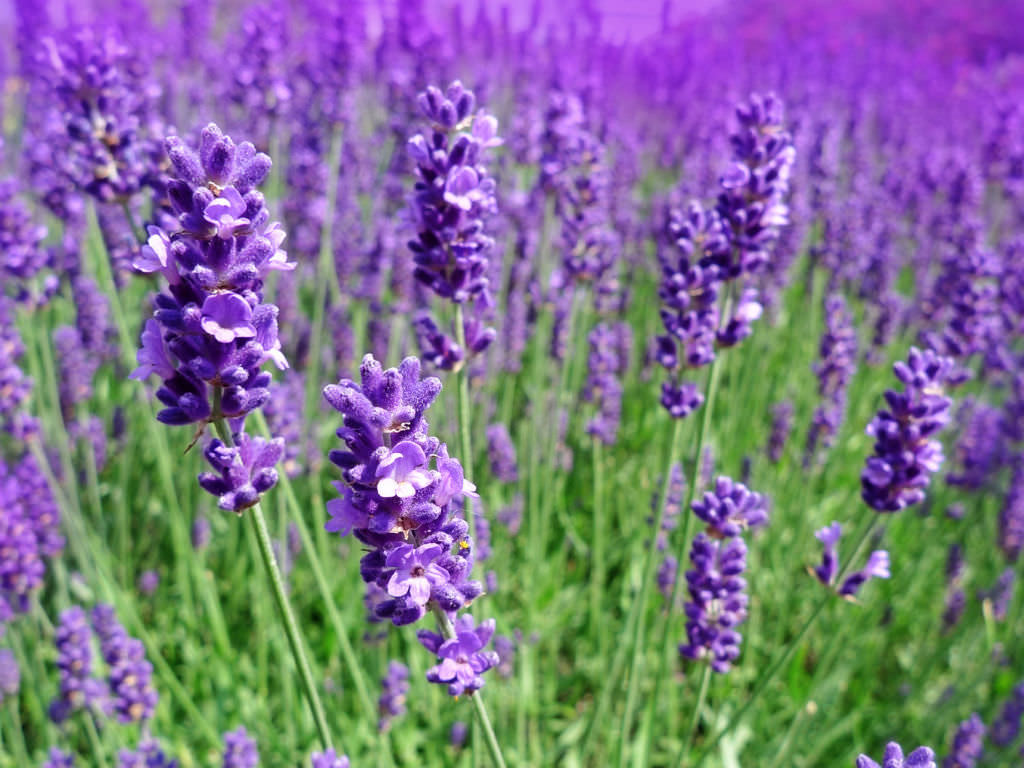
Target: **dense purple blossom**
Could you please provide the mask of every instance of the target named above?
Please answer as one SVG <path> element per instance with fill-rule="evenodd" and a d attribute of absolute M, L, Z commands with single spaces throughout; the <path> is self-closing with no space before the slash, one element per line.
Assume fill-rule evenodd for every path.
<path fill-rule="evenodd" d="M 821 339 L 819 350 L 820 360 L 813 367 L 818 380 L 818 394 L 824 400 L 815 410 L 807 439 L 804 462 L 809 464 L 821 446 L 827 448 L 833 445 L 845 415 L 847 389 L 856 368 L 857 354 L 857 338 L 851 314 L 842 295 L 835 293 L 827 296 L 825 302 L 825 314 L 826 330 Z"/>
<path fill-rule="evenodd" d="M 0 255 L 0 273 L 3 277 L 4 293 L 19 302 L 33 302 L 38 298 L 33 282 L 48 265 L 49 255 L 42 243 L 46 235 L 46 228 L 34 223 L 28 207 L 18 196 L 19 184 L 13 179 L 0 180 Z"/>
<path fill-rule="evenodd" d="M 171 758 L 164 752 L 157 741 L 151 738 L 143 738 L 136 750 L 121 750 L 118 754 L 117 768 L 177 768 L 179 762 Z"/>
<path fill-rule="evenodd" d="M 12 300 L 0 294 L 0 392 L 4 396 L 0 398 L 0 427 L 19 438 L 24 437 L 35 431 L 33 421 L 24 414 L 23 410 L 31 395 L 33 383 L 21 368 L 20 359 L 24 353 L 25 348 L 19 332 L 14 323 L 14 306 Z"/>
<path fill-rule="evenodd" d="M 694 501 L 692 508 L 695 515 L 709 525 L 708 534 L 716 538 L 730 538 L 738 536 L 746 530 L 763 526 L 768 523 L 768 510 L 766 502 L 762 495 L 751 491 L 742 484 L 720 475 L 716 480 L 713 491 L 706 491 L 701 499 Z"/>
<path fill-rule="evenodd" d="M 57 723 L 62 723 L 76 710 L 86 707 L 105 705 L 106 689 L 100 681 L 92 677 L 92 662 L 91 631 L 84 610 L 76 606 L 62 612 L 56 629 L 55 642 L 57 649 L 57 665 L 59 672 L 59 696 L 50 704 L 50 717 Z"/>
<path fill-rule="evenodd" d="M 942 768 L 973 768 L 981 757 L 983 750 L 983 742 L 986 730 L 985 725 L 978 714 L 974 712 L 969 719 L 960 723 L 954 736 L 950 753 L 942 763 Z"/>
<path fill-rule="evenodd" d="M 73 754 L 62 750 L 56 747 L 51 747 L 48 753 L 47 760 L 43 763 L 41 768 L 74 768 L 75 762 Z"/>
<path fill-rule="evenodd" d="M 1024 460 L 1019 459 L 1015 462 L 1009 489 L 1000 511 L 998 523 L 998 544 L 1008 561 L 1016 563 L 1024 546 Z"/>
<path fill-rule="evenodd" d="M 6 698 L 10 698 L 17 695 L 20 687 L 20 670 L 16 659 L 12 651 L 6 648 L 0 648 L 0 704 Z"/>
<path fill-rule="evenodd" d="M 129 636 L 117 619 L 114 609 L 110 605 L 99 604 L 92 610 L 92 622 L 93 628 L 100 641 L 101 653 L 109 668 L 108 676 L 110 693 L 108 709 L 121 723 L 143 722 L 152 718 L 158 699 L 158 695 L 152 684 L 152 665 L 145 659 L 145 649 L 141 641 Z"/>
<path fill-rule="evenodd" d="M 380 717 L 378 723 L 378 730 L 385 731 L 389 729 L 393 720 L 406 712 L 406 698 L 409 688 L 409 669 L 403 664 L 396 661 L 390 661 L 386 675 L 381 682 L 381 693 L 378 703 Z"/>
<path fill-rule="evenodd" d="M 483 674 L 489 669 L 498 665 L 499 658 L 496 652 L 483 650 L 494 634 L 495 623 L 493 619 L 486 620 L 477 626 L 470 614 L 462 614 L 454 625 L 455 636 L 448 639 L 427 630 L 420 630 L 417 636 L 424 647 L 439 658 L 440 663 L 427 671 L 427 681 L 447 685 L 449 695 L 457 696 L 480 689 L 484 684 Z"/>
<path fill-rule="evenodd" d="M 240 726 L 236 729 L 225 733 L 223 737 L 224 745 L 224 751 L 222 764 L 223 768 L 255 768 L 259 763 L 259 754 L 256 741 L 248 733 L 244 726 Z"/>
<path fill-rule="evenodd" d="M 1015 686 L 1000 710 L 999 714 L 992 722 L 990 734 L 991 741 L 998 747 L 1006 747 L 1012 744 L 1020 734 L 1022 719 L 1024 715 L 1024 680 Z"/>
<path fill-rule="evenodd" d="M 867 428 L 867 433 L 875 438 L 874 455 L 868 458 L 862 474 L 862 497 L 866 504 L 879 512 L 895 512 L 924 500 L 924 490 L 930 482 L 930 475 L 938 470 L 943 460 L 942 446 L 934 437 L 949 421 L 950 400 L 943 391 L 954 369 L 954 362 L 929 350 L 922 351 L 912 347 L 907 363 L 897 362 L 893 370 L 906 389 L 902 394 L 889 389 L 884 394 L 889 408 L 881 410 Z"/>
<path fill-rule="evenodd" d="M 344 755 L 338 755 L 334 749 L 329 749 L 325 752 L 314 752 L 311 756 L 311 768 L 349 768 L 350 764 L 349 758 Z"/>
<path fill-rule="evenodd" d="M 862 754 L 857 759 L 855 768 L 936 768 L 933 750 L 927 747 L 919 747 L 905 757 L 901 746 L 893 741 L 886 745 L 882 766 L 867 756 Z"/>
<path fill-rule="evenodd" d="M 687 641 L 679 646 L 681 655 L 694 660 L 707 660 L 715 672 L 726 673 L 740 653 L 741 636 L 735 628 L 746 619 L 748 598 L 743 574 L 746 568 L 746 546 L 740 537 L 717 541 L 700 532 L 693 541 L 690 557 L 693 568 L 685 573 L 690 599 L 685 605 Z"/>
<path fill-rule="evenodd" d="M 611 324 L 599 322 L 589 334 L 588 339 L 590 346 L 587 375 L 583 392 L 583 399 L 596 405 L 597 411 L 587 424 L 587 433 L 592 435 L 606 445 L 614 444 L 619 426 L 623 390 L 621 380 L 629 361 L 623 357 L 623 351 L 629 349 L 632 335 L 631 330 L 626 323 Z"/>
<path fill-rule="evenodd" d="M 499 423 L 494 423 L 487 427 L 486 434 L 491 472 L 495 479 L 507 483 L 515 483 L 518 479 L 518 467 L 515 447 L 506 425 Z"/>
<path fill-rule="evenodd" d="M 222 509 L 239 513 L 259 502 L 260 496 L 278 482 L 278 474 L 274 467 L 284 453 L 284 441 L 280 438 L 268 440 L 243 433 L 236 436 L 236 445 L 228 447 L 218 439 L 211 440 L 204 452 L 207 461 L 219 474 L 205 472 L 199 475 L 199 483 L 202 488 L 218 498 L 218 506 Z"/>

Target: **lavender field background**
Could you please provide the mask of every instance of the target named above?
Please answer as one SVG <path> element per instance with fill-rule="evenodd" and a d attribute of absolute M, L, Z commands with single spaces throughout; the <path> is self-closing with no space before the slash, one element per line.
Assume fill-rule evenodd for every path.
<path fill-rule="evenodd" d="M 1024 765 L 1024 609 L 1020 587 L 1024 515 L 1024 5 L 1012 2 L 622 2 L 519 5 L 303 0 L 292 3 L 13 0 L 0 18 L 0 767 L 202 768 L 416 766 L 1007 768 Z"/>

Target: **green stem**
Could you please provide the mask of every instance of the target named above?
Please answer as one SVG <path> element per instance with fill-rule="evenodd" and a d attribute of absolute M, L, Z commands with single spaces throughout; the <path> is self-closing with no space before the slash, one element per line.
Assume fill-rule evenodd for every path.
<path fill-rule="evenodd" d="M 297 667 L 314 719 L 322 748 L 326 750 L 333 746 L 323 707 L 306 653 L 304 649 L 301 634 L 287 595 L 284 582 L 274 555 L 269 532 L 261 505 L 257 502 L 246 513 L 256 537 L 261 557 L 282 619 L 292 655 Z M 221 440 L 228 446 L 234 446 L 234 441 L 220 410 L 221 391 L 219 387 L 214 389 L 214 426 Z"/>
<path fill-rule="evenodd" d="M 8 707 L 10 714 L 11 731 L 12 731 L 10 742 L 13 746 L 18 758 L 15 764 L 27 766 L 31 764 L 25 740 L 19 707 L 20 703 L 18 697 L 10 697 Z"/>
<path fill-rule="evenodd" d="M 141 227 L 136 221 L 128 202 L 124 201 L 121 206 L 134 237 L 139 244 L 146 242 L 146 238 L 145 233 Z"/>
<path fill-rule="evenodd" d="M 690 751 L 704 705 L 711 677 L 712 671 L 709 663 L 705 663 L 697 699 L 691 718 L 686 737 L 677 756 L 675 763 L 675 768 L 682 768 L 684 762 Z"/>
<path fill-rule="evenodd" d="M 599 639 L 599 657 L 604 658 L 609 634 L 600 630 L 600 624 L 603 620 L 601 609 L 601 601 L 605 579 L 605 522 L 603 494 L 602 442 L 595 435 L 592 439 L 593 484 L 594 499 L 593 504 L 593 531 L 590 620 L 592 630 Z"/>
<path fill-rule="evenodd" d="M 491 723 L 480 690 L 476 690 L 469 694 L 474 706 L 478 722 L 484 733 L 485 740 L 493 762 L 497 768 L 507 768 L 502 752 Z M 444 639 L 454 639 L 456 635 L 453 625 L 445 612 L 434 603 L 432 609 Z"/>
<path fill-rule="evenodd" d="M 636 680 L 644 633 L 643 614 L 655 569 L 657 547 L 650 546 L 645 558 L 639 595 L 632 603 L 624 631 L 625 636 L 630 639 L 619 644 L 605 685 L 602 690 L 592 718 L 583 737 L 581 748 L 582 764 L 586 764 L 593 746 L 593 740 L 597 730 L 597 724 L 603 722 L 612 697 L 619 689 L 619 680 L 623 672 L 628 653 L 633 650 L 633 663 L 627 699 L 627 716 L 631 719 L 636 696 Z M 680 450 L 683 427 L 683 419 L 675 419 L 653 530 L 657 531 L 661 529 L 671 481 L 671 468 L 677 460 Z M 620 735 L 624 742 L 628 735 L 624 730 Z M 628 700 L 631 695 L 633 699 L 633 708 Z"/>
<path fill-rule="evenodd" d="M 471 436 L 471 406 L 469 390 L 468 351 L 465 337 L 463 304 L 456 304 L 455 313 L 455 328 L 456 342 L 465 356 L 462 367 L 456 372 L 457 402 L 459 425 L 461 460 L 467 478 L 472 478 L 474 469 Z M 469 528 L 470 539 L 475 541 L 475 522 L 472 512 L 472 499 L 464 495 L 464 515 Z"/>
<path fill-rule="evenodd" d="M 105 768 L 108 764 L 99 734 L 91 711 L 84 713 L 85 728 L 87 735 L 97 766 L 101 766 Z"/>

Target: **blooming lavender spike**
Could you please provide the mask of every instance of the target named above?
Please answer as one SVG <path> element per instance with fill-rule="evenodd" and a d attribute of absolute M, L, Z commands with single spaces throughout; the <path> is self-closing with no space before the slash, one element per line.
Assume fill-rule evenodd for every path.
<path fill-rule="evenodd" d="M 61 613 L 56 631 L 57 665 L 60 673 L 59 696 L 50 705 L 50 718 L 57 723 L 62 723 L 75 711 L 81 708 L 103 703 L 105 692 L 101 682 L 92 677 L 92 661 L 91 634 L 84 610 L 76 606 Z"/>
<path fill-rule="evenodd" d="M 930 350 L 922 351 L 912 347 L 907 363 L 899 362 L 894 366 L 894 373 L 906 388 L 902 394 L 889 389 L 885 394 L 889 408 L 881 410 L 867 428 L 867 433 L 875 438 L 875 454 L 867 459 L 862 475 L 862 497 L 867 505 L 880 512 L 895 512 L 922 501 L 932 473 L 938 470 L 943 460 L 942 445 L 933 438 L 949 421 L 950 399 L 943 393 L 943 387 L 955 367 L 952 359 L 939 356 Z"/>
<path fill-rule="evenodd" d="M 739 656 L 741 635 L 734 629 L 745 620 L 747 613 L 746 583 L 742 575 L 746 567 L 746 546 L 740 537 L 717 541 L 700 532 L 693 542 L 690 554 L 693 569 L 687 571 L 686 576 L 690 599 L 685 605 L 687 641 L 678 647 L 682 655 L 696 661 L 707 660 L 714 671 L 721 673 L 729 672 L 732 662 Z"/>
<path fill-rule="evenodd" d="M 239 513 L 259 502 L 261 495 L 272 488 L 278 482 L 278 474 L 274 467 L 284 453 L 284 441 L 280 438 L 268 440 L 242 433 L 236 436 L 236 446 L 226 446 L 218 439 L 211 440 L 204 452 L 206 459 L 219 475 L 207 472 L 199 474 L 199 484 L 205 490 L 218 497 L 218 506 L 222 509 Z"/>
<path fill-rule="evenodd" d="M 387 731 L 391 726 L 392 721 L 406 712 L 405 702 L 409 687 L 409 669 L 403 664 L 396 661 L 390 661 L 387 674 L 381 682 L 382 690 L 378 704 L 380 716 L 378 723 L 378 729 L 382 732 Z"/>
<path fill-rule="evenodd" d="M 493 619 L 486 620 L 477 626 L 470 614 L 463 614 L 455 623 L 455 637 L 446 640 L 437 634 L 426 630 L 419 630 L 418 635 L 421 644 L 439 658 L 440 663 L 426 672 L 428 681 L 441 684 L 446 684 L 450 695 L 457 696 L 479 690 L 484 684 L 483 673 L 499 664 L 497 652 L 483 650 L 493 635 L 495 624 Z"/>
<path fill-rule="evenodd" d="M 933 750 L 927 747 L 919 747 L 905 757 L 902 748 L 895 742 L 891 742 L 886 745 L 882 766 L 867 756 L 862 754 L 857 759 L 855 768 L 936 768 Z"/>
<path fill-rule="evenodd" d="M 773 463 L 778 463 L 782 457 L 785 446 L 792 428 L 794 409 L 791 401 L 787 400 L 775 405 L 772 409 L 772 426 L 766 450 L 769 460 Z"/>
<path fill-rule="evenodd" d="M 518 479 L 518 470 L 515 446 L 505 424 L 496 423 L 487 427 L 486 433 L 488 445 L 488 453 L 492 475 L 499 481 L 507 483 L 515 483 Z"/>
<path fill-rule="evenodd" d="M 1005 620 L 1013 595 L 1015 585 L 1016 575 L 1013 568 L 1006 568 L 991 589 L 981 593 L 978 598 L 991 600 L 992 617 L 999 621 Z"/>
<path fill-rule="evenodd" d="M 589 334 L 590 349 L 587 378 L 584 386 L 583 399 L 596 404 L 598 411 L 586 426 L 587 432 L 608 445 L 614 444 L 621 415 L 622 385 L 620 380 L 628 364 L 628 360 L 622 359 L 620 352 L 630 344 L 623 339 L 631 339 L 631 331 L 628 325 L 621 323 L 614 326 L 600 322 Z"/>
<path fill-rule="evenodd" d="M 311 756 L 311 768 L 349 768 L 350 764 L 349 758 L 344 755 L 338 755 L 334 749 L 329 749 L 325 752 L 314 752 Z"/>
<path fill-rule="evenodd" d="M 839 566 L 837 547 L 842 531 L 840 523 L 834 521 L 828 526 L 817 531 L 814 536 L 823 544 L 823 554 L 821 564 L 815 567 L 814 572 L 821 583 L 827 586 L 831 586 L 838 572 Z"/>
<path fill-rule="evenodd" d="M 819 381 L 818 393 L 824 401 L 815 409 L 807 439 L 804 464 L 809 465 L 820 445 L 827 448 L 833 445 L 845 415 L 847 388 L 856 368 L 857 354 L 857 338 L 851 314 L 841 293 L 828 294 L 825 300 L 825 314 L 826 330 L 821 340 L 819 349 L 820 361 L 813 366 Z"/>
<path fill-rule="evenodd" d="M 51 747 L 47 759 L 43 764 L 41 768 L 74 768 L 75 762 L 73 754 L 62 750 L 56 747 Z"/>
<path fill-rule="evenodd" d="M 155 739 L 147 738 L 140 742 L 137 750 L 121 750 L 118 755 L 118 768 L 178 768 L 178 761 L 167 756 Z"/>
<path fill-rule="evenodd" d="M 1024 681 L 1020 681 L 1013 689 L 1010 696 L 1004 703 L 997 718 L 993 721 L 990 734 L 992 742 L 998 747 L 1004 748 L 1012 744 L 1020 734 L 1022 718 L 1024 718 Z"/>
<path fill-rule="evenodd" d="M 705 492 L 702 499 L 694 502 L 692 508 L 697 516 L 709 525 L 709 534 L 716 538 L 729 538 L 738 536 L 747 529 L 757 528 L 766 524 L 768 520 L 768 512 L 767 505 L 762 495 L 751 491 L 742 484 L 734 481 L 724 475 L 716 479 L 714 491 Z"/>
<path fill-rule="evenodd" d="M 259 763 L 259 754 L 256 740 L 249 736 L 245 726 L 240 726 L 236 729 L 225 733 L 223 738 L 224 742 L 223 768 L 256 768 Z"/>
<path fill-rule="evenodd" d="M 1009 562 L 1014 563 L 1018 560 L 1024 547 L 1024 460 L 1018 460 L 1015 464 L 1008 493 L 999 514 L 998 529 L 998 542 L 1000 548 Z"/>
<path fill-rule="evenodd" d="M 983 750 L 983 742 L 986 730 L 985 726 L 978 713 L 972 713 L 970 718 L 960 723 L 954 736 L 950 753 L 942 763 L 942 768 L 973 768 L 981 757 Z"/>
<path fill-rule="evenodd" d="M 19 690 L 20 684 L 20 672 L 18 664 L 13 652 L 9 649 L 4 648 L 0 650 L 0 704 L 6 698 L 10 698 L 16 696 Z"/>
<path fill-rule="evenodd" d="M 109 668 L 109 680 L 110 694 L 109 709 L 122 723 L 143 722 L 152 718 L 159 696 L 152 685 L 152 667 L 145 657 L 145 649 L 141 641 L 130 637 L 118 621 L 113 607 L 100 603 L 92 610 L 92 623 L 101 645 L 101 653 Z"/>

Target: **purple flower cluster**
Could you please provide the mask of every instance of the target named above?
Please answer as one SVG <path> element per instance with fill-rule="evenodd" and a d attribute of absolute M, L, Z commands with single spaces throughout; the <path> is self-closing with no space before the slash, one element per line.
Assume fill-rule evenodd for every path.
<path fill-rule="evenodd" d="M 38 424 L 23 411 L 31 395 L 33 382 L 24 372 L 20 365 L 20 360 L 25 350 L 20 334 L 14 323 L 14 302 L 0 293 L 0 391 L 3 395 L 0 399 L 0 427 L 18 439 L 25 438 L 38 431 Z"/>
<path fill-rule="evenodd" d="M 13 652 L 9 649 L 5 648 L 0 648 L 0 705 L 4 699 L 16 696 L 20 688 L 20 670 L 16 659 Z"/>
<path fill-rule="evenodd" d="M 92 626 L 100 642 L 101 654 L 108 666 L 110 697 L 107 708 L 108 714 L 116 716 L 120 723 L 146 722 L 152 718 L 158 699 L 158 695 L 152 684 L 152 665 L 145 659 L 145 648 L 140 640 L 130 637 L 118 621 L 113 607 L 100 603 L 92 610 Z"/>
<path fill-rule="evenodd" d="M 52 747 L 48 753 L 47 760 L 43 763 L 42 768 L 74 768 L 75 763 L 73 754 L 62 750 L 56 747 Z"/>
<path fill-rule="evenodd" d="M 486 432 L 489 460 L 492 476 L 501 482 L 508 483 L 515 483 L 518 479 L 518 465 L 515 446 L 507 427 L 500 423 L 495 423 L 488 426 Z"/>
<path fill-rule="evenodd" d="M 177 768 L 178 761 L 168 757 L 155 739 L 145 738 L 139 744 L 136 750 L 121 750 L 118 755 L 118 761 L 117 768 Z"/>
<path fill-rule="evenodd" d="M 354 535 L 371 549 L 361 560 L 360 572 L 365 582 L 375 584 L 388 596 L 373 605 L 375 614 L 398 625 L 414 623 L 434 606 L 447 617 L 465 607 L 483 592 L 482 584 L 469 578 L 476 553 L 465 520 L 456 515 L 458 499 L 475 493 L 475 487 L 465 479 L 460 462 L 449 456 L 445 445 L 429 435 L 424 413 L 442 389 L 437 378 L 421 379 L 419 360 L 409 357 L 396 369 L 384 370 L 370 354 L 361 363 L 361 384 L 345 379 L 324 389 L 325 400 L 345 417 L 337 433 L 346 449 L 330 451 L 330 460 L 342 470 L 343 481 L 334 485 L 342 496 L 328 501 L 328 531 Z M 442 663 L 427 676 L 431 681 L 448 683 L 453 691 L 473 690 L 483 684 L 482 674 L 491 658 L 477 649 L 471 653 L 476 676 L 466 680 L 465 667 Z M 493 621 L 473 630 L 465 615 L 457 620 L 458 638 L 434 643 L 421 639 L 428 648 L 446 660 L 457 642 L 463 648 L 493 631 Z M 457 671 L 458 681 L 444 676 Z M 463 658 L 460 650 L 452 658 Z"/>
<path fill-rule="evenodd" d="M 3 277 L 3 290 L 0 295 L 5 295 L 21 304 L 38 302 L 39 288 L 32 284 L 50 262 L 49 254 L 42 244 L 46 234 L 46 228 L 35 224 L 27 205 L 18 197 L 19 185 L 12 179 L 0 180 L 0 273 Z M 48 275 L 48 280 L 56 279 Z"/>
<path fill-rule="evenodd" d="M 414 163 L 417 179 L 411 199 L 411 212 L 418 234 L 409 243 L 415 263 L 414 277 L 441 297 L 470 307 L 461 330 L 467 348 L 463 349 L 443 332 L 433 319 L 424 314 L 417 321 L 417 329 L 424 355 L 445 370 L 458 370 L 468 357 L 482 352 L 495 339 L 495 330 L 485 327 L 485 319 L 493 303 L 487 275 L 488 265 L 487 255 L 494 243 L 484 230 L 485 219 L 496 211 L 495 185 L 484 164 L 486 151 L 504 142 L 497 135 L 497 119 L 482 111 L 475 111 L 475 95 L 456 80 L 444 92 L 431 85 L 417 97 L 420 110 L 430 123 L 430 130 L 408 140 L 408 154 Z"/>
<path fill-rule="evenodd" d="M 247 142 L 237 145 L 212 123 L 203 130 L 198 154 L 175 135 L 166 139 L 166 149 L 177 176 L 166 188 L 179 227 L 170 233 L 150 226 L 150 238 L 133 265 L 144 273 L 160 272 L 168 281 L 167 292 L 156 295 L 154 317 L 146 322 L 133 378 L 142 379 L 154 373 L 164 380 L 156 395 L 164 405 L 157 418 L 167 424 L 207 423 L 227 417 L 240 437 L 232 448 L 213 440 L 205 455 L 220 476 L 204 474 L 200 482 L 227 510 L 240 511 L 255 503 L 278 479 L 272 467 L 281 457 L 282 444 L 249 438 L 242 433 L 245 416 L 268 401 L 270 374 L 260 369 L 269 359 L 280 369 L 288 368 L 277 333 L 277 306 L 263 302 L 263 283 L 271 272 L 294 269 L 281 247 L 285 235 L 278 224 L 270 222 L 263 196 L 254 188 L 266 178 L 272 161 Z"/>
<path fill-rule="evenodd" d="M 815 456 L 819 446 L 830 447 L 834 442 L 845 415 L 848 386 L 856 369 L 857 353 L 857 337 L 851 313 L 843 296 L 838 293 L 831 293 L 825 299 L 825 314 L 826 330 L 821 339 L 819 350 L 820 360 L 813 366 L 819 382 L 818 394 L 824 400 L 814 411 L 805 449 L 805 465 L 809 465 Z"/>
<path fill-rule="evenodd" d="M 329 749 L 325 752 L 316 752 L 311 755 L 311 768 L 349 768 L 350 764 L 349 758 L 344 755 L 338 755 L 334 749 Z"/>
<path fill-rule="evenodd" d="M 942 763 L 942 768 L 974 768 L 981 757 L 983 752 L 983 743 L 986 730 L 985 726 L 978 713 L 973 713 L 970 718 L 960 723 L 954 736 L 950 753 Z"/>
<path fill-rule="evenodd" d="M 57 665 L 59 672 L 59 696 L 50 705 L 49 713 L 52 720 L 58 724 L 64 722 L 72 713 L 81 708 L 105 705 L 107 691 L 102 682 L 92 677 L 92 652 L 91 641 L 92 633 L 84 610 L 76 606 L 62 612 L 56 629 Z"/>
<path fill-rule="evenodd" d="M 471 614 L 462 614 L 456 621 L 454 627 L 454 637 L 447 639 L 441 635 L 427 630 L 420 630 L 417 635 L 422 645 L 439 658 L 440 663 L 427 671 L 427 681 L 446 685 L 450 695 L 457 696 L 477 690 L 484 685 L 483 673 L 499 664 L 500 659 L 495 651 L 484 650 L 490 641 L 495 629 L 495 619 L 488 619 L 476 626 Z"/>
<path fill-rule="evenodd" d="M 694 513 L 709 526 L 708 531 L 699 533 L 692 543 L 690 557 L 693 568 L 685 573 L 690 600 L 685 603 L 687 642 L 678 646 L 681 655 L 694 660 L 707 660 L 715 672 L 726 673 L 739 655 L 742 637 L 736 629 L 746 618 L 748 601 L 745 577 L 747 547 L 740 535 L 747 530 L 767 523 L 767 509 L 762 496 L 725 476 L 718 478 L 713 492 L 706 492 L 701 500 L 695 501 L 692 506 Z"/>
<path fill-rule="evenodd" d="M 772 420 L 771 429 L 766 450 L 767 456 L 774 465 L 781 460 L 785 446 L 791 432 L 794 412 L 792 401 L 786 400 L 776 404 L 772 409 Z"/>
<path fill-rule="evenodd" d="M 814 572 L 819 581 L 826 586 L 833 587 L 839 570 L 838 543 L 843 530 L 839 522 L 834 522 L 814 534 L 821 543 L 823 548 L 822 562 L 814 568 Z M 870 578 L 890 578 L 888 551 L 880 550 L 872 552 L 863 568 L 847 576 L 839 586 L 837 592 L 840 596 L 852 599 Z"/>
<path fill-rule="evenodd" d="M 1024 460 L 1018 459 L 1014 467 L 1009 489 L 999 515 L 998 526 L 998 543 L 1000 548 L 1009 562 L 1014 563 L 1018 560 L 1024 547 Z"/>
<path fill-rule="evenodd" d="M 897 362 L 894 366 L 895 375 L 904 384 L 905 392 L 886 391 L 885 397 L 889 407 L 880 411 L 866 429 L 867 433 L 875 438 L 874 455 L 868 458 L 861 476 L 863 499 L 868 506 L 880 512 L 895 512 L 918 503 L 925 498 L 924 490 L 930 482 L 930 475 L 938 470 L 943 460 L 942 445 L 933 437 L 949 422 L 951 401 L 944 393 L 944 388 L 954 370 L 955 362 L 950 358 L 942 357 L 929 350 L 912 348 L 907 362 Z"/>
<path fill-rule="evenodd" d="M 868 756 L 861 754 L 857 759 L 855 768 L 936 768 L 933 750 L 927 747 L 919 747 L 905 757 L 900 745 L 895 742 L 890 742 L 886 746 L 883 758 L 882 767 Z"/>
<path fill-rule="evenodd" d="M 1006 747 L 1012 744 L 1019 736 L 1021 729 L 1022 718 L 1024 718 L 1024 681 L 1020 681 L 1014 688 L 1009 697 L 1004 703 L 997 718 L 993 721 L 990 734 L 992 742 L 998 747 Z"/>
<path fill-rule="evenodd" d="M 378 704 L 380 717 L 378 723 L 378 730 L 385 731 L 389 729 L 393 720 L 406 712 L 406 698 L 409 688 L 409 669 L 403 664 L 396 661 L 390 661 L 386 675 L 381 682 L 382 689 Z"/>
<path fill-rule="evenodd" d="M 686 370 L 706 366 L 714 360 L 716 347 L 733 347 L 752 333 L 751 323 L 761 317 L 762 309 L 753 286 L 742 287 L 728 317 L 722 317 L 718 300 L 727 286 L 730 297 L 734 288 L 727 283 L 758 272 L 765 266 L 782 227 L 788 224 L 788 210 L 785 200 L 795 153 L 790 135 L 783 129 L 782 104 L 773 94 L 763 98 L 755 94 L 736 110 L 740 128 L 731 136 L 734 161 L 720 179 L 721 191 L 713 208 L 707 210 L 694 200 L 684 213 L 674 209 L 669 213 L 667 246 L 660 250 L 662 321 L 667 333 L 657 338 L 657 361 L 673 374 L 663 385 L 661 402 L 673 418 L 684 418 L 703 404 L 703 397 L 693 383 L 681 380 Z"/>
<path fill-rule="evenodd" d="M 628 353 L 631 346 L 632 334 L 630 327 L 625 323 L 610 324 L 600 323 L 589 333 L 590 352 L 588 358 L 588 370 L 582 398 L 597 405 L 597 413 L 587 422 L 586 431 L 605 444 L 612 445 L 615 441 L 621 416 L 622 387 L 621 379 L 629 365 Z"/>
<path fill-rule="evenodd" d="M 248 733 L 244 726 L 240 726 L 235 730 L 225 733 L 223 739 L 224 743 L 223 768 L 256 768 L 259 763 L 259 754 L 256 741 Z"/>

